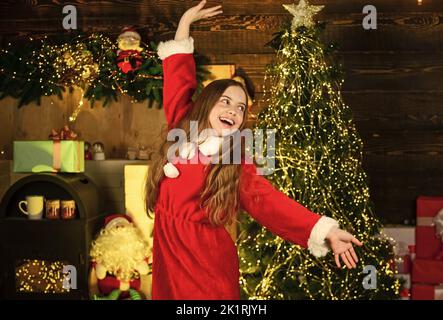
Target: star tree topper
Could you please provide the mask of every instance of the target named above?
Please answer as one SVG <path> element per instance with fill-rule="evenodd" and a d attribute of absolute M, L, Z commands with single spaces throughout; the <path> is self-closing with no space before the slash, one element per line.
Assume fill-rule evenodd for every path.
<path fill-rule="evenodd" d="M 300 0 L 298 5 L 293 4 L 289 5 L 283 4 L 283 7 L 287 10 L 294 16 L 292 22 L 292 30 L 294 31 L 301 26 L 310 27 L 314 26 L 315 23 L 312 17 L 324 8 L 324 5 L 318 6 L 311 5 L 305 0 Z"/>

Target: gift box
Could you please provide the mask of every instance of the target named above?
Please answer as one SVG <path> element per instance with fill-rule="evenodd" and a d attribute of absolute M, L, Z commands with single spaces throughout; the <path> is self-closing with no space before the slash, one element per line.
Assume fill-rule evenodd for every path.
<path fill-rule="evenodd" d="M 443 300 L 443 285 L 436 285 L 418 284 L 414 284 L 412 285 L 412 289 L 411 296 L 412 300 Z"/>
<path fill-rule="evenodd" d="M 429 197 L 421 196 L 417 198 L 417 209 L 416 213 L 417 217 L 416 236 L 416 259 L 443 259 L 443 248 L 442 239 L 437 235 L 437 231 L 435 225 L 435 220 L 441 209 L 443 209 L 443 197 Z"/>
<path fill-rule="evenodd" d="M 14 141 L 13 150 L 13 171 L 16 172 L 69 172 L 73 173 L 84 172 L 84 142 L 73 140 L 50 140 L 46 141 Z"/>
<path fill-rule="evenodd" d="M 413 283 L 417 283 L 438 284 L 443 283 L 443 261 L 434 260 L 426 259 L 416 259 L 413 261 L 412 274 L 412 279 Z"/>

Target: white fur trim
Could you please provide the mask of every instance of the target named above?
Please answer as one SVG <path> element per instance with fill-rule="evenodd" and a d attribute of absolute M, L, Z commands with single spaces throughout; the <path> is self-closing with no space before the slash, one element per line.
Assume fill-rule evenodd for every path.
<path fill-rule="evenodd" d="M 214 155 L 215 154 L 219 151 L 221 146 L 224 139 L 223 137 L 217 136 L 209 136 L 204 142 L 199 145 L 199 150 L 206 156 Z"/>
<path fill-rule="evenodd" d="M 129 225 L 131 224 L 126 218 L 122 217 L 118 217 L 113 219 L 105 226 L 105 229 L 111 229 L 117 226 Z"/>
<path fill-rule="evenodd" d="M 174 178 L 178 177 L 179 173 L 178 169 L 171 163 L 169 161 L 167 164 L 163 166 L 163 170 L 166 176 L 170 178 Z"/>
<path fill-rule="evenodd" d="M 121 33 L 118 38 L 118 39 L 132 37 L 138 40 L 141 40 L 141 37 L 139 33 L 135 31 L 126 31 L 122 33 Z"/>
<path fill-rule="evenodd" d="M 186 39 L 176 40 L 169 40 L 165 42 L 160 42 L 158 45 L 157 49 L 157 53 L 160 59 L 163 60 L 170 56 L 174 54 L 181 53 L 193 53 L 194 51 L 194 38 L 190 37 Z"/>
<path fill-rule="evenodd" d="M 308 240 L 308 249 L 310 253 L 316 257 L 321 257 L 326 255 L 330 251 L 326 244 L 325 239 L 327 235 L 332 227 L 340 227 L 337 221 L 329 217 L 323 216 L 317 222 L 314 226 L 311 232 L 310 236 Z"/>
<path fill-rule="evenodd" d="M 180 157 L 184 159 L 192 159 L 195 155 L 196 147 L 194 143 L 188 142 L 184 142 L 180 147 Z"/>

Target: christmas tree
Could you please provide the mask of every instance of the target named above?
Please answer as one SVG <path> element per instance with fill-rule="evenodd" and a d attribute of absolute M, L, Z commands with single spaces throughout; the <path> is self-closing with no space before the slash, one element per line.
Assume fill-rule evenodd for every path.
<path fill-rule="evenodd" d="M 269 44 L 276 50 L 276 60 L 266 68 L 265 83 L 272 84 L 268 90 L 265 86 L 265 107 L 258 115 L 255 128 L 264 129 L 275 128 L 275 172 L 267 177 L 277 188 L 312 211 L 336 219 L 342 228 L 355 235 L 365 245 L 355 249 L 359 258 L 357 269 L 337 268 L 332 253 L 323 258 L 316 258 L 305 249 L 285 241 L 258 224 L 247 214 L 241 215 L 241 230 L 238 240 L 238 246 L 240 259 L 242 299 L 393 299 L 398 297 L 400 285 L 391 268 L 393 253 L 391 244 L 386 237 L 380 236 L 381 225 L 372 211 L 366 175 L 362 168 L 362 142 L 353 124 L 350 111 L 343 101 L 340 92 L 343 81 L 340 67 L 334 67 L 334 46 L 324 46 L 320 40 L 322 25 L 314 22 L 312 17 L 324 6 L 312 6 L 301 0 L 298 5 L 282 5 L 294 15 L 292 22 L 282 29 Z M 376 282 L 366 289 L 363 284 L 368 274 L 363 272 L 364 266 L 373 266 L 376 270 Z"/>

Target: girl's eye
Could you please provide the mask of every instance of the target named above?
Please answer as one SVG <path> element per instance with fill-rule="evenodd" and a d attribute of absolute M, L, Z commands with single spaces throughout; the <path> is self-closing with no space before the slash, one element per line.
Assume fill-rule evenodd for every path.
<path fill-rule="evenodd" d="M 223 102 L 226 102 L 227 101 L 229 105 L 229 100 L 227 99 L 222 99 Z"/>
<path fill-rule="evenodd" d="M 241 112 L 244 112 L 245 108 L 245 106 L 241 105 L 240 104 L 239 108 Z"/>

